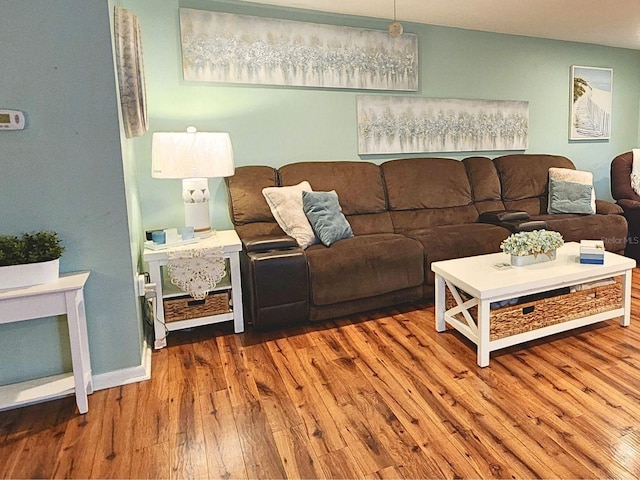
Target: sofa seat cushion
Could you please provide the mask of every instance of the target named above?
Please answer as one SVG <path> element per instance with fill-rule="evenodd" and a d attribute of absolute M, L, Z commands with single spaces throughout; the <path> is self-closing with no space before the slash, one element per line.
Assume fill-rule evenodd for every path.
<path fill-rule="evenodd" d="M 583 239 L 603 240 L 605 244 L 605 248 L 610 251 L 617 252 L 625 249 L 627 233 L 627 220 L 621 215 L 591 215 L 569 214 L 547 214 L 543 215 L 533 216 L 532 219 L 547 221 L 547 229 L 559 232 L 562 235 L 565 242 L 578 242 Z"/>
<path fill-rule="evenodd" d="M 500 252 L 500 243 L 512 233 L 508 230 L 499 226 L 477 223 L 441 226 L 428 229 L 407 232 L 407 235 L 417 240 L 423 245 L 425 253 L 425 271 L 426 283 L 434 285 L 435 276 L 431 269 L 431 262 L 470 256 Z"/>
<path fill-rule="evenodd" d="M 457 225 L 476 222 L 478 218 L 478 211 L 474 205 L 461 206 L 446 208 L 425 208 L 412 210 L 392 211 L 390 213 L 396 233 L 405 234 L 417 229 L 427 229 L 447 225 Z M 500 204 L 497 209 L 500 209 Z"/>
<path fill-rule="evenodd" d="M 418 241 L 395 234 L 374 234 L 358 236 L 341 240 L 328 247 L 319 244 L 309 247 L 305 252 L 309 266 L 311 297 L 312 303 L 316 305 L 326 305 L 374 296 L 421 285 L 423 281 L 423 249 Z"/>

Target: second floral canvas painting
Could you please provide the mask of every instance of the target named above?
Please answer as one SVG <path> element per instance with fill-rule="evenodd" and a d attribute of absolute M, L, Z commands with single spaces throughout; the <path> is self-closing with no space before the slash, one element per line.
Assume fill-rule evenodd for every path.
<path fill-rule="evenodd" d="M 473 151 L 524 150 L 528 147 L 528 101 L 514 101 L 424 98 L 400 96 L 358 96 L 357 101 L 358 139 L 358 154 L 369 154 Z"/>

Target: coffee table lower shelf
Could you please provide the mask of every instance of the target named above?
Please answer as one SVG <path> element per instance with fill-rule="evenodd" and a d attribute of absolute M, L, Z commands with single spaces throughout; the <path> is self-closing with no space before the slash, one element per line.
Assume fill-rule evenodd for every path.
<path fill-rule="evenodd" d="M 494 340 L 487 340 L 482 346 L 481 343 L 479 329 L 474 329 L 466 323 L 460 320 L 456 316 L 444 311 L 445 321 L 475 344 L 478 346 L 478 366 L 485 367 L 489 365 L 489 356 L 490 352 L 506 348 L 515 345 L 574 329 L 611 319 L 624 316 L 625 308 L 616 308 L 607 311 L 554 324 L 524 332 L 507 336 Z M 625 326 L 621 321 L 621 325 Z"/>

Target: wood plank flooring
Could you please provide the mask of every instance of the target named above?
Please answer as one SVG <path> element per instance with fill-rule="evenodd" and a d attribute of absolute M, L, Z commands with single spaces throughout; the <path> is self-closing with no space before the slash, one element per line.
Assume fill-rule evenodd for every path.
<path fill-rule="evenodd" d="M 168 347 L 153 353 L 152 380 L 97 392 L 89 397 L 89 413 L 79 416 L 72 397 L 0 413 L 0 478 L 220 478 L 224 479 L 335 478 L 640 478 L 640 270 L 634 271 L 631 327 L 623 328 L 614 320 L 492 353 L 490 367 L 477 368 L 475 348 L 457 332 L 435 333 L 433 304 L 412 305 L 277 332 L 233 334 L 230 326 L 211 326 L 171 334 Z"/>

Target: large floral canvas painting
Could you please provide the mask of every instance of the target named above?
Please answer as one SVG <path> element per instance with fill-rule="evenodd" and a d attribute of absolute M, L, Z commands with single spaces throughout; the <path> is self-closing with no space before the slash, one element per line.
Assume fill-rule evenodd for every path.
<path fill-rule="evenodd" d="M 612 93 L 613 81 L 613 70 L 609 68 L 588 67 L 580 66 L 572 66 L 570 83 L 571 91 L 570 131 L 569 136 L 570 140 L 586 140 L 609 139 L 611 134 Z"/>
<path fill-rule="evenodd" d="M 418 51 L 416 34 L 406 34 L 393 38 L 383 31 L 319 24 L 181 8 L 180 17 L 183 70 L 185 80 L 194 81 L 365 89 L 416 91 L 418 87 Z"/>
<path fill-rule="evenodd" d="M 358 147 L 358 154 L 378 154 L 469 151 L 524 150 L 528 147 L 528 101 L 518 101 L 425 98 L 406 96 L 378 96 L 366 95 L 357 97 Z"/>

